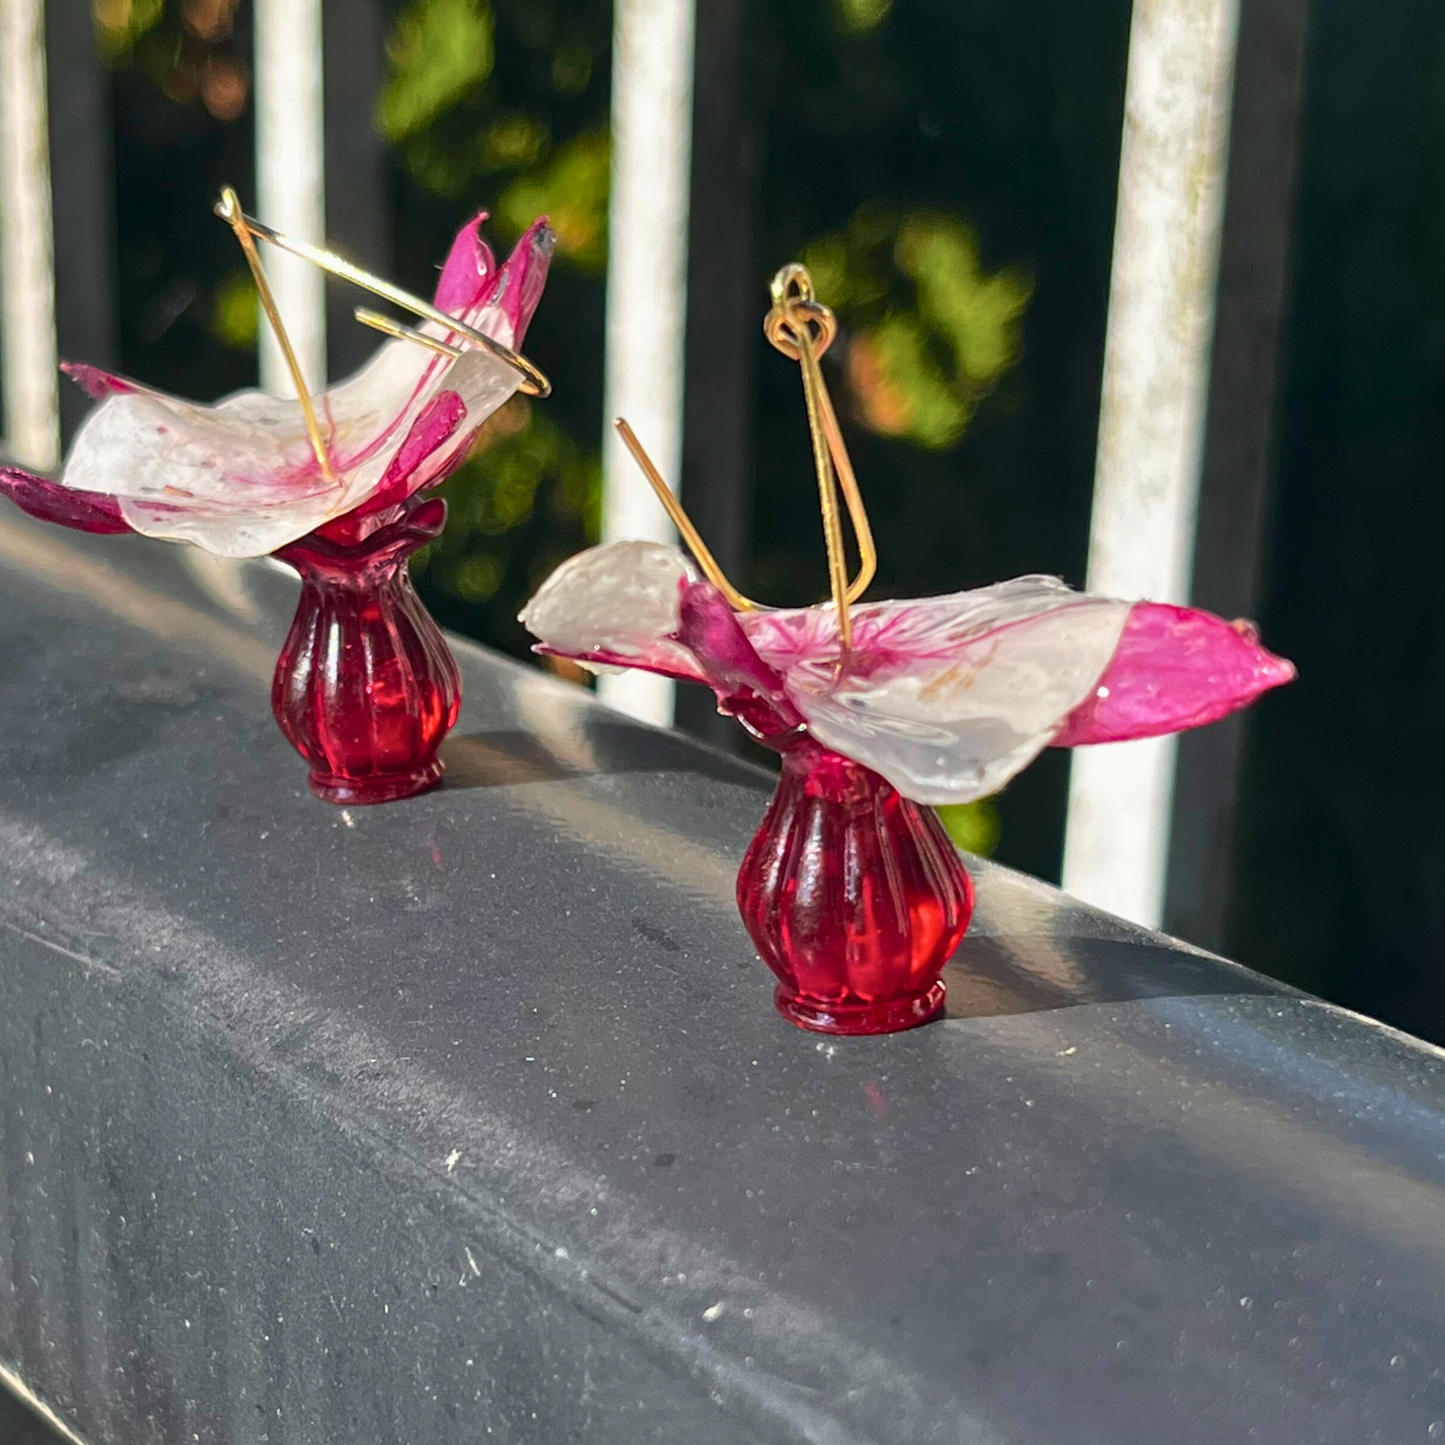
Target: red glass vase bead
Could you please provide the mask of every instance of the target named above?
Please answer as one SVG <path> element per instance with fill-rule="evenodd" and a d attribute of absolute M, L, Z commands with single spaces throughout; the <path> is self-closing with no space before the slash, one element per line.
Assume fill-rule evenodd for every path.
<path fill-rule="evenodd" d="M 314 533 L 277 552 L 302 578 L 301 597 L 273 677 L 272 709 L 280 729 L 311 767 L 309 786 L 318 797 L 336 804 L 380 803 L 409 796 L 436 785 L 445 770 L 437 749 L 457 719 L 461 694 L 459 671 L 442 635 L 413 588 L 406 564 L 411 553 L 440 533 L 446 517 L 446 503 L 436 497 L 403 509 L 399 518 L 356 540 Z M 353 534 L 361 528 L 346 518 Z"/>
<path fill-rule="evenodd" d="M 858 1035 L 893 1032 L 926 1022 L 940 1013 L 945 998 L 941 972 L 965 933 L 973 908 L 972 883 L 936 813 L 903 797 L 877 773 L 806 739 L 783 753 L 781 778 L 760 827 L 746 853 L 736 883 L 741 917 L 760 955 L 779 980 L 774 996 L 779 1011 L 796 1025 L 826 1033 Z"/>

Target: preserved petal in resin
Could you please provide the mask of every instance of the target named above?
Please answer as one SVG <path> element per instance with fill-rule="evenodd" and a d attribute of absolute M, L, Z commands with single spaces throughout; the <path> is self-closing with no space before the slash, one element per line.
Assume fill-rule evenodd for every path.
<path fill-rule="evenodd" d="M 250 389 L 209 405 L 177 398 L 86 365 L 66 365 L 70 376 L 99 402 L 77 431 L 58 483 L 11 470 L 4 488 L 23 508 L 42 518 L 86 530 L 133 531 L 160 538 L 193 543 L 217 555 L 244 557 L 271 554 L 317 530 L 398 505 L 419 490 L 437 485 L 463 460 L 481 425 L 517 390 L 521 373 L 489 352 L 468 349 L 454 359 L 399 339 L 382 345 L 357 373 L 313 398 L 332 477 L 322 473 L 299 402 Z M 441 277 L 436 303 L 450 315 L 508 346 L 519 346 L 544 285 L 555 238 L 542 220 L 532 225 L 499 271 L 480 237 L 478 217 L 459 232 Z M 72 490 L 80 500 L 70 506 L 52 496 L 56 490 Z M 439 323 L 426 322 L 420 330 L 439 337 L 447 334 Z"/>
<path fill-rule="evenodd" d="M 739 621 L 761 658 L 782 673 L 788 693 L 818 742 L 868 765 L 916 801 L 938 804 L 974 801 L 998 791 L 1052 741 L 1060 722 L 1097 681 L 1117 646 L 1130 604 L 1078 594 L 1051 577 L 1026 577 L 992 587 L 932 599 L 859 605 L 852 609 L 853 647 L 841 657 L 833 609 L 743 614 Z"/>
<path fill-rule="evenodd" d="M 1295 666 L 1263 648 L 1251 623 L 1226 621 L 1200 610 L 1162 604 L 1139 603 L 1133 607 L 1117 649 L 1090 697 L 1072 712 L 1054 740 L 1054 746 L 1074 746 L 1151 737 L 1211 723 L 1254 700 L 1260 694 L 1295 678 Z"/>
<path fill-rule="evenodd" d="M 650 542 L 628 541 L 587 549 L 559 565 L 523 610 L 518 619 L 545 643 L 546 650 L 594 666 L 634 666 L 671 676 L 703 681 L 703 674 L 692 654 L 673 638 L 680 624 L 680 588 L 697 578 L 690 564 L 677 549 Z"/>

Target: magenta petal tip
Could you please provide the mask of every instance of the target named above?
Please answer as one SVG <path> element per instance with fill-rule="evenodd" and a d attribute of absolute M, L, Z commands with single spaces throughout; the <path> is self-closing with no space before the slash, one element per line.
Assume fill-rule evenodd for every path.
<path fill-rule="evenodd" d="M 1152 737 L 1210 724 L 1249 704 L 1265 692 L 1295 680 L 1295 664 L 1262 648 L 1253 622 L 1228 622 L 1203 610 L 1143 602 L 1132 608 L 1119 643 L 1095 690 L 1067 719 L 1054 740 L 1054 746 L 1075 746 Z"/>

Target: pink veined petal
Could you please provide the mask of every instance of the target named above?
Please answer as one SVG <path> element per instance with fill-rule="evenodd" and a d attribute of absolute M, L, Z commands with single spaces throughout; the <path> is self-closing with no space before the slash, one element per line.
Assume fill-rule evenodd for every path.
<path fill-rule="evenodd" d="M 99 400 L 111 395 L 145 390 L 135 382 L 90 364 L 61 361 L 60 370 L 94 399 Z"/>
<path fill-rule="evenodd" d="M 435 485 L 463 460 L 477 428 L 518 389 L 519 374 L 499 358 L 473 348 L 454 361 L 433 356 L 406 342 L 390 342 L 355 375 L 317 399 L 334 480 L 327 480 L 311 450 L 298 404 L 253 391 L 240 392 L 213 405 L 191 404 L 85 364 L 66 365 L 66 372 L 100 403 L 85 420 L 66 459 L 61 485 L 75 500 L 55 500 L 41 487 L 12 479 L 5 489 L 22 507 L 60 523 L 96 530 L 125 530 L 194 543 L 218 555 L 253 556 L 271 552 L 353 513 L 374 518 L 423 487 Z M 480 235 L 480 216 L 461 228 L 439 281 L 438 300 L 506 341 L 531 318 L 544 283 L 552 239 L 544 224 L 533 225 L 501 274 Z"/>
<path fill-rule="evenodd" d="M 496 264 L 494 254 L 481 236 L 481 226 L 487 218 L 487 212 L 481 211 L 458 231 L 442 269 L 434 296 L 434 304 L 440 309 L 455 315 L 469 311 L 479 303 L 495 274 Z"/>
<path fill-rule="evenodd" d="M 850 611 L 854 641 L 848 669 L 856 677 L 954 662 L 959 648 L 976 644 L 990 633 L 1054 610 L 1103 601 L 1074 591 L 1056 577 L 1029 575 L 977 589 L 921 599 L 898 599 L 855 605 Z M 756 649 L 772 666 L 784 668 L 820 660 L 830 666 L 838 651 L 837 620 L 831 604 L 806 608 L 744 613 L 739 620 Z"/>
<path fill-rule="evenodd" d="M 455 391 L 447 390 L 438 393 L 415 419 L 401 446 L 393 457 L 376 491 L 357 510 L 358 515 L 367 515 L 400 503 L 429 482 L 422 466 L 457 430 L 467 414 L 465 402 Z"/>
<path fill-rule="evenodd" d="M 488 291 L 484 304 L 486 311 L 496 310 L 503 325 L 497 339 L 514 348 L 520 348 L 543 291 L 556 241 L 545 217 L 538 217 L 519 240 Z M 490 336 L 492 329 L 484 327 Z"/>
<path fill-rule="evenodd" d="M 721 712 L 737 717 L 752 732 L 765 739 L 802 728 L 803 717 L 786 695 L 783 678 L 759 657 L 723 594 L 709 582 L 681 582 L 680 588 L 679 624 L 676 637 L 697 661 L 706 683 L 715 691 Z"/>
<path fill-rule="evenodd" d="M 1132 608 L 1116 650 L 1092 694 L 1069 715 L 1052 745 L 1067 747 L 1151 737 L 1209 724 L 1250 703 L 1263 692 L 1295 679 L 1294 665 L 1261 647 L 1251 623 L 1230 623 L 1202 610 L 1142 602 Z"/>
<path fill-rule="evenodd" d="M 835 612 L 828 606 L 792 612 L 741 614 L 739 622 L 764 662 L 782 674 L 788 696 L 818 741 L 879 773 L 907 797 L 929 804 L 967 802 L 996 792 L 1053 740 L 1063 719 L 1089 695 L 1117 645 L 1130 605 L 1074 592 L 1052 577 L 1025 577 L 987 587 L 940 597 L 865 604 L 852 609 L 853 643 L 845 657 L 840 650 Z"/>
<path fill-rule="evenodd" d="M 455 392 L 473 429 L 516 392 L 518 372 L 489 353 L 471 349 L 455 360 L 439 358 L 406 341 L 386 343 L 359 373 L 323 395 L 320 408 L 337 484 L 324 479 L 309 446 L 298 404 L 250 390 L 205 407 L 147 392 L 111 395 L 92 412 L 78 432 L 65 466 L 65 485 L 119 496 L 123 516 L 135 529 L 151 535 L 192 542 L 220 555 L 253 556 L 273 551 L 366 504 L 382 484 L 417 421 L 442 391 Z"/>
<path fill-rule="evenodd" d="M 106 494 L 70 489 L 55 481 L 33 475 L 16 468 L 0 468 L 0 488 L 21 510 L 38 519 L 88 533 L 101 534 L 125 533 L 132 530 L 122 516 L 117 499 Z"/>

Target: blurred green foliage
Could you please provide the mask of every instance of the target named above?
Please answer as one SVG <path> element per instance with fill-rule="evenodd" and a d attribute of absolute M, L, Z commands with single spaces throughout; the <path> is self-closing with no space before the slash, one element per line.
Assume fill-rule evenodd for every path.
<path fill-rule="evenodd" d="M 479 0 L 417 0 L 396 20 L 386 49 L 392 66 L 390 78 L 378 98 L 376 116 L 379 131 L 392 143 L 405 142 L 488 79 L 494 63 L 493 19 L 489 6 Z"/>
<path fill-rule="evenodd" d="M 136 42 L 159 22 L 165 10 L 165 0 L 97 0 L 94 11 L 97 34 L 103 56 L 113 64 L 132 52 Z"/>
<path fill-rule="evenodd" d="M 998 846 L 1001 834 L 1001 825 L 998 806 L 994 801 L 985 799 L 973 803 L 941 806 L 936 810 L 951 838 L 958 847 L 976 855 L 991 856 Z"/>
<path fill-rule="evenodd" d="M 867 201 L 850 218 L 844 231 L 806 244 L 803 254 L 823 299 L 851 326 L 846 355 L 847 380 L 858 419 L 875 434 L 902 438 L 929 449 L 946 449 L 960 440 L 978 404 L 1022 354 L 1022 321 L 1032 290 L 1030 280 L 1016 267 L 985 276 L 975 235 L 958 217 L 928 212 L 895 213 Z"/>

